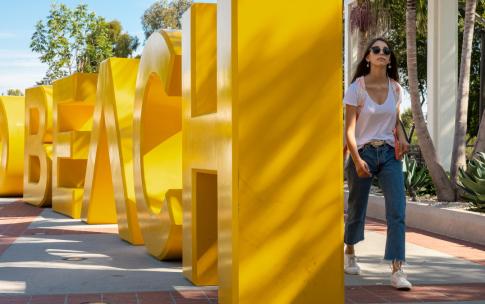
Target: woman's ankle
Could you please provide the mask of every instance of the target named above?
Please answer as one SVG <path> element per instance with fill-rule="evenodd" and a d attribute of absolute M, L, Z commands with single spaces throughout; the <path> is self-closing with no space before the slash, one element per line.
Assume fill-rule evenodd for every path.
<path fill-rule="evenodd" d="M 344 252 L 346 254 L 355 254 L 354 246 L 350 245 L 346 245 Z"/>
<path fill-rule="evenodd" d="M 394 260 L 391 265 L 393 275 L 396 272 L 400 270 L 402 270 L 402 261 Z"/>

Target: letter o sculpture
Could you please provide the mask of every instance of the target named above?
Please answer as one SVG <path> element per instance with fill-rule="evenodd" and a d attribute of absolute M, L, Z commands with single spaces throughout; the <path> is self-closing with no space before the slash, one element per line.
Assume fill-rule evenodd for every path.
<path fill-rule="evenodd" d="M 24 148 L 25 105 L 25 98 L 14 96 L 0 96 L 0 129 L 1 155 L 0 159 L 1 163 L 0 172 L 0 196 L 21 196 L 23 192 Z"/>

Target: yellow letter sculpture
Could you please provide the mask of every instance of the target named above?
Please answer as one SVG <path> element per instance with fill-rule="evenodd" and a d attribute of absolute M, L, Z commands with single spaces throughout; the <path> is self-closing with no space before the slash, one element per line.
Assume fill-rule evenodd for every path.
<path fill-rule="evenodd" d="M 181 34 L 177 31 L 161 31 L 152 34 L 145 45 L 140 62 L 136 85 L 133 128 L 134 164 L 134 180 L 139 222 L 146 248 L 150 254 L 159 259 L 173 259 L 181 257 L 182 237 L 182 214 L 181 199 L 182 177 L 182 143 L 181 120 Z"/>
<path fill-rule="evenodd" d="M 24 176 L 23 183 L 24 187 L 23 196 L 24 201 L 35 206 L 49 206 L 51 203 L 51 187 L 52 165 L 52 86 L 37 86 L 26 90 L 25 101 L 25 131 Z"/>
<path fill-rule="evenodd" d="M 25 115 L 25 101 L 24 97 L 8 96 L 0 96 L 0 138 L 1 152 L 0 160 L 1 164 L 0 171 L 0 196 L 21 196 L 23 189 L 23 179 L 24 161 L 22 156 L 24 153 L 24 137 Z"/>
<path fill-rule="evenodd" d="M 80 218 L 87 158 L 90 140 L 90 135 L 92 127 L 92 115 L 96 96 L 97 74 L 89 74 L 77 73 L 54 82 L 53 87 L 53 130 L 54 134 L 52 172 L 52 210 L 67 215 L 73 218 Z"/>
<path fill-rule="evenodd" d="M 222 150 L 218 158 L 221 166 L 218 172 L 219 288 L 219 303 L 227 304 L 344 303 L 343 261 L 343 218 L 342 121 L 341 94 L 342 80 L 341 1 L 302 0 L 298 2 L 274 0 L 219 0 L 218 5 L 218 102 L 217 107 Z"/>
<path fill-rule="evenodd" d="M 217 58 L 216 35 L 217 26 L 216 21 L 217 13 L 215 4 L 193 4 L 183 17 L 182 58 L 183 148 L 183 201 L 184 209 L 183 232 L 183 261 L 184 275 L 196 285 L 217 285 L 217 146 L 218 142 L 216 138 L 217 100 L 217 69 L 216 62 Z"/>
<path fill-rule="evenodd" d="M 82 214 L 82 218 L 89 223 L 116 221 L 117 216 L 119 234 L 121 238 L 133 244 L 142 244 L 143 241 L 138 223 L 133 181 L 132 141 L 133 137 L 133 111 L 136 79 L 139 61 L 138 59 L 110 58 L 101 63 L 99 71 L 96 103 L 93 118 L 93 128 L 86 174 Z"/>

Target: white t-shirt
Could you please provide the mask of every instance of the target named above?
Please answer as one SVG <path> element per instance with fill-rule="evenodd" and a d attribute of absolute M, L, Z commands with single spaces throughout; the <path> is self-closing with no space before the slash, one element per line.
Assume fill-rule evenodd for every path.
<path fill-rule="evenodd" d="M 358 79 L 349 86 L 344 97 L 344 104 L 359 107 L 358 111 L 359 115 L 356 123 L 355 132 L 355 136 L 358 149 L 373 140 L 383 140 L 390 145 L 394 147 L 394 139 L 393 130 L 396 125 L 396 118 L 397 110 L 402 99 L 402 90 L 398 83 L 393 84 L 399 86 L 397 92 L 393 89 L 393 85 L 389 79 L 388 91 L 388 95 L 385 102 L 381 105 L 373 101 L 365 89 L 365 85 L 363 79 Z M 359 93 L 362 100 L 359 106 Z M 399 96 L 394 95 L 399 94 Z"/>

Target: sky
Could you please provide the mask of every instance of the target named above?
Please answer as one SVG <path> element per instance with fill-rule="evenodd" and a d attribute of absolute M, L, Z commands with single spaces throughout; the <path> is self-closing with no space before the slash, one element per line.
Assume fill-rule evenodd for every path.
<path fill-rule="evenodd" d="M 48 14 L 52 0 L 0 0 L 0 10 L 3 14 L 0 20 L 0 94 L 6 93 L 8 89 L 19 89 L 24 90 L 35 85 L 35 83 L 43 78 L 48 67 L 38 60 L 38 54 L 31 51 L 29 46 L 36 22 L 40 20 L 45 20 Z M 141 22 L 141 18 L 145 10 L 157 0 L 57 0 L 57 3 L 63 3 L 72 9 L 81 3 L 87 4 L 90 10 L 110 21 L 116 19 L 120 21 L 125 32 L 139 37 L 140 42 L 145 41 Z M 405 93 L 402 110 L 410 106 L 409 94 Z M 193 2 L 216 2 L 216 0 L 196 0 Z M 143 45 L 140 45 L 136 53 L 141 53 Z"/>
<path fill-rule="evenodd" d="M 0 0 L 0 11 L 3 15 L 0 19 L 0 94 L 5 93 L 10 88 L 24 90 L 35 85 L 35 82 L 41 80 L 45 74 L 47 66 L 38 60 L 38 54 L 30 51 L 30 41 L 37 21 L 46 19 L 52 0 Z M 139 37 L 141 43 L 145 40 L 141 23 L 141 18 L 144 12 L 156 0 L 57 0 L 57 3 L 63 3 L 72 9 L 81 3 L 87 4 L 90 10 L 110 21 L 116 19 L 120 21 L 125 32 Z M 215 0 L 200 0 L 195 2 L 215 2 Z M 142 49 L 142 44 L 136 52 L 140 53 Z"/>

